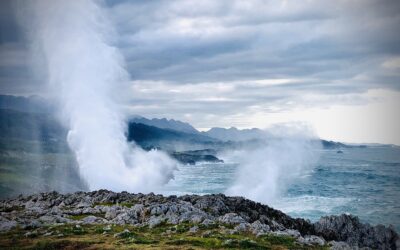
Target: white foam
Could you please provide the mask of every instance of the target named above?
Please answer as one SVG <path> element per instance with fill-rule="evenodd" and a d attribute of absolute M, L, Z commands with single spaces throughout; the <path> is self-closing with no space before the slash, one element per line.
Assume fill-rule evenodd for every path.
<path fill-rule="evenodd" d="M 274 201 L 269 204 L 275 208 L 281 210 L 286 213 L 301 213 L 317 211 L 324 213 L 331 213 L 337 207 L 344 206 L 351 203 L 354 199 L 353 198 L 337 197 L 325 197 L 319 196 L 303 195 L 305 196 L 287 197 L 283 197 Z"/>
<path fill-rule="evenodd" d="M 265 142 L 256 148 L 238 150 L 231 153 L 231 156 L 228 151 L 226 158 L 232 161 L 240 163 L 233 185 L 227 189 L 226 194 L 231 195 L 239 195 L 254 200 L 265 203 L 270 203 L 279 198 L 286 193 L 288 187 L 295 182 L 305 178 L 304 174 L 308 174 L 314 168 L 319 157 L 319 145 L 315 143 L 314 137 L 308 129 L 296 124 L 292 125 L 279 126 L 273 130 L 270 128 L 269 133 L 273 135 L 265 138 Z"/>

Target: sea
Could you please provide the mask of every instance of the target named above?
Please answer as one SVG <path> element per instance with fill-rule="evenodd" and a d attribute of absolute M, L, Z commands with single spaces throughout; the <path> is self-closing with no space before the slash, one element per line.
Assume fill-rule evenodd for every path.
<path fill-rule="evenodd" d="M 321 150 L 319 159 L 313 168 L 308 170 L 300 177 L 292 182 L 281 196 L 276 198 L 267 205 L 280 210 L 294 217 L 306 218 L 314 222 L 322 216 L 328 215 L 351 214 L 358 216 L 363 223 L 368 223 L 372 225 L 382 224 L 387 226 L 392 224 L 400 233 L 400 147 L 378 146 L 360 148 L 348 148 L 340 150 Z M 235 180 L 239 164 L 231 163 L 227 164 L 223 163 L 214 164 L 206 163 L 201 163 L 196 165 L 181 165 L 175 175 L 175 179 L 168 184 L 165 193 L 178 195 L 189 194 L 208 194 L 225 193 Z"/>

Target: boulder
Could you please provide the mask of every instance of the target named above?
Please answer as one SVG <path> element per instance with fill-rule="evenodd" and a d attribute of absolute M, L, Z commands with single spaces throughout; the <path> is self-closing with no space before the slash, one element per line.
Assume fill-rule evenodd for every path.
<path fill-rule="evenodd" d="M 243 223 L 248 223 L 243 218 L 235 213 L 228 213 L 222 216 L 218 217 L 218 221 L 225 224 L 232 225 Z"/>

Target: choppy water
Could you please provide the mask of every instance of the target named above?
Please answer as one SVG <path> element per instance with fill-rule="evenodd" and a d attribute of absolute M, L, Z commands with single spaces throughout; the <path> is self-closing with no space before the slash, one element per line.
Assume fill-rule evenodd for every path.
<path fill-rule="evenodd" d="M 295 217 L 307 218 L 313 221 L 318 220 L 321 216 L 334 214 L 349 213 L 359 216 L 363 222 L 374 224 L 394 225 L 399 232 L 400 230 L 400 148 L 376 147 L 372 148 L 359 148 L 345 149 L 343 154 L 339 154 L 334 150 L 326 150 L 322 151 L 320 160 L 313 170 L 304 174 L 301 178 L 291 185 L 285 195 L 268 205 L 281 210 Z M 193 193 L 198 194 L 223 193 L 231 184 L 235 177 L 235 171 L 239 166 L 235 164 L 202 164 L 194 166 L 181 166 L 176 175 L 175 180 L 169 183 L 166 192 L 170 194 L 178 194 Z"/>

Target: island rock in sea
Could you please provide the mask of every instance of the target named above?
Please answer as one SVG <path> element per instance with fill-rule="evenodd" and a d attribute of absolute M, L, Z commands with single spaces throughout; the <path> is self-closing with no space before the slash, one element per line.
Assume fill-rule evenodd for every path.
<path fill-rule="evenodd" d="M 40 233 L 38 229 L 56 225 L 74 225 L 74 229 L 87 225 L 99 225 L 104 226 L 104 233 L 111 230 L 111 226 L 123 226 L 127 225 L 137 228 L 156 228 L 161 225 L 191 225 L 186 232 L 195 234 L 203 229 L 212 228 L 228 235 L 253 235 L 253 237 L 274 236 L 281 236 L 292 239 L 299 246 L 328 246 L 333 249 L 354 249 L 358 248 L 373 249 L 400 249 L 399 237 L 394 228 L 380 225 L 376 226 L 361 223 L 357 217 L 346 215 L 322 217 L 318 222 L 314 223 L 303 219 L 293 218 L 268 206 L 240 197 L 229 197 L 221 194 L 200 196 L 196 195 L 172 196 L 166 196 L 151 194 L 134 194 L 126 192 L 118 193 L 104 190 L 89 192 L 78 192 L 70 194 L 61 194 L 54 192 L 38 194 L 0 201 L 0 239 L 6 234 L 16 229 L 24 230 L 25 236 Z M 207 230 L 201 233 L 203 238 L 214 231 Z M 129 235 L 128 229 L 114 236 Z M 43 235 L 49 235 L 54 232 L 42 231 Z M 229 244 L 234 241 L 230 239 L 224 243 Z M 164 233 L 172 233 L 168 228 Z M 251 240 L 245 244 L 253 244 Z"/>

